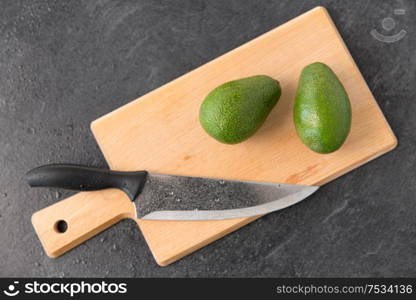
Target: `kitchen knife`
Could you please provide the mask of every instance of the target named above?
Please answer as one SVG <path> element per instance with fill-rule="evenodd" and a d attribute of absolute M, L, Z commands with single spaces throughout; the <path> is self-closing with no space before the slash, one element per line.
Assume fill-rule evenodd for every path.
<path fill-rule="evenodd" d="M 146 171 L 130 172 L 122 172 L 70 164 L 50 164 L 33 169 L 26 174 L 29 185 L 33 187 L 51 187 L 85 191 L 89 191 L 113 188 L 118 188 L 125 192 L 131 200 L 135 202 L 137 218 L 153 220 L 215 220 L 247 217 L 265 214 L 288 207 L 304 199 L 316 191 L 320 187 L 298 185 L 229 180 L 208 178 L 158 174 L 153 174 Z"/>

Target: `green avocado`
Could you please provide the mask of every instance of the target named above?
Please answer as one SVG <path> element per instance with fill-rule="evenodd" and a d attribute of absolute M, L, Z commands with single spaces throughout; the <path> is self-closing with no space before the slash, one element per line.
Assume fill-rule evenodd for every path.
<path fill-rule="evenodd" d="M 228 144 L 234 144 L 242 142 L 251 136 L 261 127 L 268 115 L 276 104 L 281 94 L 281 89 L 279 83 L 271 77 L 263 75 L 258 75 L 224 83 L 213 90 L 205 98 L 200 108 L 199 119 L 202 126 L 209 135 L 220 142 Z"/>
<path fill-rule="evenodd" d="M 346 91 L 334 72 L 326 65 L 317 61 L 305 67 L 302 71 L 296 95 L 294 107 L 294 121 L 297 133 L 304 144 L 314 151 L 320 153 L 330 153 L 335 151 L 340 148 L 346 139 L 349 133 L 351 125 L 351 105 Z"/>

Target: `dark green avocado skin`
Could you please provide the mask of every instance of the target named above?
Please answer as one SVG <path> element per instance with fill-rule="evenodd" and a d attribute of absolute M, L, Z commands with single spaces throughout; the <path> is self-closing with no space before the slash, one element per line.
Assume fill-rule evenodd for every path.
<path fill-rule="evenodd" d="M 325 63 L 316 62 L 307 66 L 302 70 L 295 99 L 294 110 L 294 120 L 296 131 L 302 142 L 312 150 L 319 153 L 330 153 L 339 149 L 346 139 L 350 131 L 351 123 L 351 106 L 349 98 L 342 84 L 339 80 L 334 72 Z"/>
<path fill-rule="evenodd" d="M 234 144 L 242 142 L 254 134 L 262 125 L 273 108 L 279 100 L 281 93 L 279 82 L 270 77 L 265 75 L 258 75 L 224 83 L 213 90 L 205 98 L 200 108 L 199 117 L 200 123 L 206 132 L 212 137 L 221 143 L 230 144 Z"/>

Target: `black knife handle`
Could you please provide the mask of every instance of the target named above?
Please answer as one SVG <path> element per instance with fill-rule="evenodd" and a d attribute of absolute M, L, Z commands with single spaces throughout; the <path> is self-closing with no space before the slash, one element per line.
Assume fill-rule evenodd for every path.
<path fill-rule="evenodd" d="M 29 171 L 26 175 L 26 179 L 31 187 L 52 187 L 59 188 L 82 191 L 90 191 L 111 188 L 116 188 L 120 189 L 126 193 L 133 202 L 143 189 L 147 178 L 147 171 L 128 172 L 112 171 L 110 170 L 71 164 L 51 164 L 38 167 Z"/>

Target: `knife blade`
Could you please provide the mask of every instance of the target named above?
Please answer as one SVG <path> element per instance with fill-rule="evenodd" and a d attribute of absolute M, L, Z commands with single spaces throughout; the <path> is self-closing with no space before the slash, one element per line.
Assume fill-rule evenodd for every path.
<path fill-rule="evenodd" d="M 33 187 L 49 187 L 62 188 L 83 191 L 88 191 L 115 188 L 123 190 L 135 204 L 137 214 L 137 218 L 155 220 L 215 220 L 247 217 L 265 214 L 288 207 L 304 199 L 316 191 L 320 187 L 277 183 L 271 183 L 185 176 L 150 173 L 146 171 L 130 172 L 122 172 L 77 165 L 65 164 L 50 164 L 33 169 L 26 174 L 29 185 Z"/>

